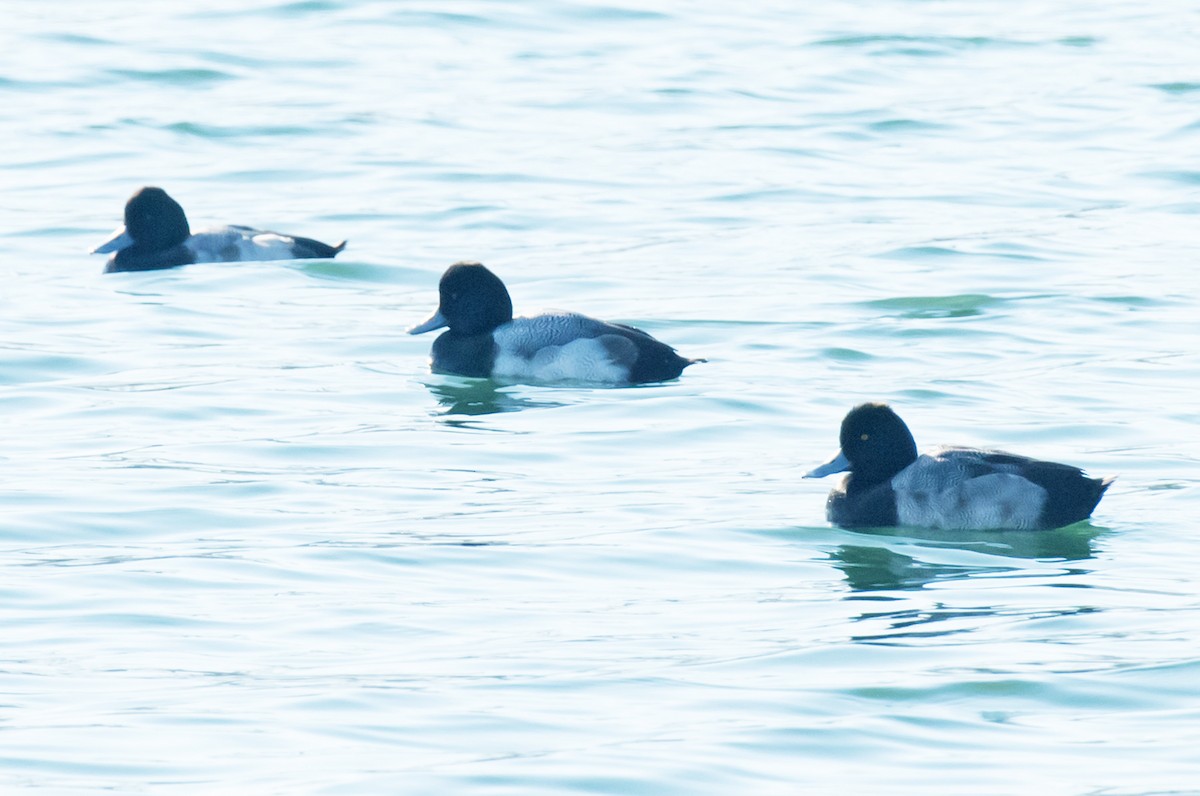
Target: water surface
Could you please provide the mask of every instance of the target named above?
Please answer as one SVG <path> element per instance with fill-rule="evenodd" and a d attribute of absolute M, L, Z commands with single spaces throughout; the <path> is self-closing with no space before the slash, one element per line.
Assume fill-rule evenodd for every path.
<path fill-rule="evenodd" d="M 49 792 L 458 793 L 1151 793 L 1195 790 L 1200 723 L 1196 516 L 1200 503 L 1196 234 L 1200 92 L 1196 8 L 1171 1 L 1084 6 L 879 0 L 851 6 L 493 2 L 214 2 L 198 7 L 72 2 L 14 4 L 0 33 L 4 187 L 0 217 L 0 407 L 8 421 L 0 456 L 0 786 Z M 892 401 L 922 443 L 1000 446 L 1120 476 L 1090 522 L 1042 535 L 843 532 L 824 522 L 826 483 L 799 478 L 833 451 L 844 411 L 861 400 Z M 620 390 L 509 385 L 430 375 L 427 338 L 402 334 L 431 311 L 441 270 L 458 259 L 481 259 L 506 279 L 519 311 L 558 306 L 640 326 L 704 363 L 672 383 Z M 351 243 L 336 261 L 197 266 L 170 272 L 108 275 L 87 251 L 117 225 L 124 200 L 141 184 L 160 184 L 183 203 L 194 226 L 239 222 Z"/>

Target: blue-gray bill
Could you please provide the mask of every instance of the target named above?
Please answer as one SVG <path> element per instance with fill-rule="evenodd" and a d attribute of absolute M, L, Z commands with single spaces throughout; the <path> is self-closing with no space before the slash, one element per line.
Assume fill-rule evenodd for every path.
<path fill-rule="evenodd" d="M 90 253 L 94 254 L 98 253 L 102 254 L 116 252 L 127 248 L 133 245 L 135 241 L 130 235 L 123 224 L 115 230 L 107 240 L 93 248 Z"/>
<path fill-rule="evenodd" d="M 851 463 L 840 449 L 837 454 L 827 462 L 815 468 L 803 476 L 805 478 L 821 478 L 829 475 L 846 471 L 850 469 Z"/>
<path fill-rule="evenodd" d="M 411 335 L 415 335 L 424 333 L 447 327 L 449 323 L 443 314 L 438 310 L 433 313 L 428 319 L 410 328 L 407 333 Z"/>

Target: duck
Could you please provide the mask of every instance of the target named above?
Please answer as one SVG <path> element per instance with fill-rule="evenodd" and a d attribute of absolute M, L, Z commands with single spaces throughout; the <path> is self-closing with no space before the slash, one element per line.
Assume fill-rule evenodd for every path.
<path fill-rule="evenodd" d="M 333 246 L 316 240 L 237 225 L 218 227 L 192 233 L 183 207 L 160 187 L 146 186 L 135 192 L 125 205 L 124 222 L 108 239 L 90 251 L 94 254 L 113 253 L 105 268 L 105 273 L 165 269 L 194 263 L 327 258 L 333 258 L 347 246 L 344 240 Z"/>
<path fill-rule="evenodd" d="M 844 418 L 840 431 L 840 450 L 831 460 L 807 473 L 805 478 L 817 478 L 848 471 L 841 484 L 831 491 L 826 504 L 828 521 L 843 528 L 907 526 L 943 530 L 1051 530 L 1087 520 L 1115 477 L 1093 478 L 1074 466 L 992 450 L 945 445 L 919 456 L 913 436 L 905 423 L 888 404 L 872 402 L 853 407 Z"/>
<path fill-rule="evenodd" d="M 574 312 L 550 311 L 527 317 L 514 317 L 511 297 L 502 280 L 480 262 L 464 261 L 450 265 L 439 281 L 439 306 L 428 319 L 407 330 L 412 336 L 447 328 L 432 344 L 431 368 L 434 373 L 516 382 L 545 384 L 559 382 L 624 386 L 677 379 L 686 367 L 705 360 L 681 357 L 675 349 L 634 326 L 603 321 Z"/>

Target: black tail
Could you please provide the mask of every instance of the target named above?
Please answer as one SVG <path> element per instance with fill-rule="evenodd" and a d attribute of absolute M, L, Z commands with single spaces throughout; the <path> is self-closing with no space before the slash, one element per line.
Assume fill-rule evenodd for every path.
<path fill-rule="evenodd" d="M 348 241 L 344 240 L 333 246 L 310 238 L 293 236 L 295 250 L 299 258 L 311 258 L 318 259 L 333 258 L 346 247 Z"/>
<path fill-rule="evenodd" d="M 1087 519 L 1098 504 L 1115 477 L 1097 478 L 1089 478 L 1077 472 L 1076 478 L 1063 478 L 1056 484 L 1056 488 L 1050 489 L 1042 516 L 1046 528 L 1057 528 L 1076 523 Z"/>

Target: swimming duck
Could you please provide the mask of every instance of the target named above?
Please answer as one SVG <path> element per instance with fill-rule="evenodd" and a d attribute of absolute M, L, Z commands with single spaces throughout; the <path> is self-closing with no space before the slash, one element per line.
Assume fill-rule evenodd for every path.
<path fill-rule="evenodd" d="M 108 240 L 93 249 L 92 253 L 114 253 L 106 265 L 105 273 L 164 269 L 193 263 L 274 260 L 309 258 L 332 258 L 345 248 L 346 240 L 332 246 L 316 240 L 234 225 L 214 228 L 192 234 L 183 208 L 160 187 L 143 187 L 127 201 L 124 213 L 124 225 L 118 228 Z"/>
<path fill-rule="evenodd" d="M 683 358 L 672 348 L 633 326 L 606 322 L 572 312 L 548 312 L 528 317 L 514 317 L 511 299 L 503 281 L 479 262 L 459 262 L 449 267 L 439 282 L 439 307 L 429 319 L 408 330 L 413 335 L 449 327 L 432 345 L 432 370 L 437 373 L 520 382 L 582 382 L 605 385 L 627 385 L 676 379 L 687 366 L 704 360 Z"/>
<path fill-rule="evenodd" d="M 918 456 L 914 439 L 904 421 L 885 403 L 866 403 L 852 408 L 841 424 L 839 453 L 829 462 L 807 473 L 805 477 L 816 478 L 848 471 L 841 485 L 832 490 L 827 500 L 827 517 L 831 523 L 847 528 L 905 526 L 960 530 L 1052 529 L 1087 520 L 1114 478 L 1087 478 L 1080 468 L 997 451 L 958 447 L 942 447 Z"/>

